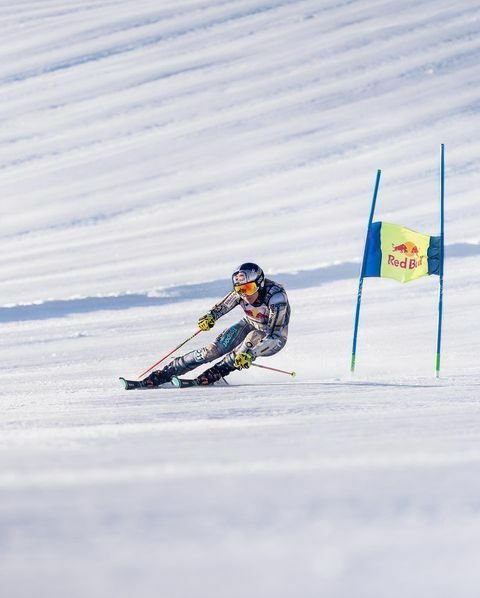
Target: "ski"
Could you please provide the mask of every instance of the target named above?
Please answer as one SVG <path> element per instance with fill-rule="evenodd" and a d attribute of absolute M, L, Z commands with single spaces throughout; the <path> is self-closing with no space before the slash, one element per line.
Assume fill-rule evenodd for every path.
<path fill-rule="evenodd" d="M 176 376 L 174 376 L 171 381 L 172 385 L 178 388 L 182 388 L 195 386 L 199 386 L 199 385 L 196 379 L 183 379 Z"/>
<path fill-rule="evenodd" d="M 172 382 L 167 382 L 158 386 L 147 384 L 143 381 L 135 380 L 129 380 L 123 377 L 119 377 L 119 380 L 122 386 L 125 390 L 142 390 L 161 389 L 172 388 L 172 386 L 177 388 L 185 386 L 192 386 L 196 385 L 196 380 L 182 380 L 177 383 L 172 380 Z"/>
<path fill-rule="evenodd" d="M 224 379 L 214 384 L 207 385 L 199 383 L 196 379 L 186 379 L 173 376 L 170 383 L 166 383 L 159 386 L 148 385 L 143 382 L 145 381 L 129 380 L 123 377 L 119 378 L 120 382 L 125 390 L 133 390 L 137 389 L 144 390 L 170 387 L 172 386 L 176 388 L 182 388 L 198 386 L 228 386 L 228 383 Z"/>
<path fill-rule="evenodd" d="M 123 386 L 125 390 L 154 388 L 153 387 L 149 387 L 144 384 L 143 381 L 131 380 L 126 379 L 120 376 L 119 380 L 120 382 Z"/>
<path fill-rule="evenodd" d="M 199 387 L 209 387 L 216 386 L 214 387 L 223 386 L 229 386 L 229 383 L 223 378 L 211 384 L 203 384 L 196 379 L 186 379 L 175 376 L 171 380 L 171 384 L 176 388 Z"/>
<path fill-rule="evenodd" d="M 165 388 L 168 384 L 163 384 L 156 386 L 152 384 L 148 384 L 144 381 L 134 380 L 130 380 L 120 377 L 119 379 L 121 384 L 125 390 L 133 390 L 137 389 L 142 390 L 148 390 L 152 389 Z"/>

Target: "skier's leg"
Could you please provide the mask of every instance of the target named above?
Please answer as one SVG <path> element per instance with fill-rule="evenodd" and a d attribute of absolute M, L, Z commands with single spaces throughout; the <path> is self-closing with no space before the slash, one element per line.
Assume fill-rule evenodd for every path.
<path fill-rule="evenodd" d="M 146 385 L 157 386 L 170 381 L 173 376 L 180 376 L 194 369 L 203 364 L 217 359 L 228 352 L 235 346 L 243 341 L 249 330 L 248 324 L 243 320 L 226 329 L 216 338 L 214 342 L 202 348 L 194 350 L 182 356 L 175 358 L 166 366 L 163 369 L 152 372 L 144 381 Z"/>
<path fill-rule="evenodd" d="M 220 361 L 197 377 L 197 382 L 202 385 L 212 384 L 224 377 L 236 369 L 234 365 L 235 358 L 237 354 L 251 350 L 265 338 L 265 334 L 253 328 L 245 337 L 241 343 L 232 350 Z M 256 356 L 270 356 L 281 350 L 286 345 L 286 337 L 280 336 L 276 336 L 263 343 L 261 349 Z"/>
<path fill-rule="evenodd" d="M 255 358 L 272 356 L 281 350 L 285 346 L 287 339 L 286 334 L 285 336 L 278 334 L 270 337 L 267 341 L 264 334 L 256 330 L 248 335 L 240 346 L 236 348 L 235 353 L 247 352 L 250 350 L 255 356 Z M 257 345 L 262 342 L 261 347 L 257 348 Z"/>

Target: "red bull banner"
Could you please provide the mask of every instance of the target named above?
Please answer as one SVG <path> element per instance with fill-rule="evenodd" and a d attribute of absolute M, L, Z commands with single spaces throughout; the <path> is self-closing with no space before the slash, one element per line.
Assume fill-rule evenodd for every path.
<path fill-rule="evenodd" d="M 435 367 L 437 378 L 440 371 L 440 362 L 442 327 L 443 301 L 445 204 L 445 147 L 442 143 L 441 148 L 440 175 L 440 236 L 432 236 L 414 231 L 403 226 L 386 222 L 374 222 L 375 211 L 381 174 L 381 169 L 377 173 L 368 222 L 367 233 L 358 288 L 354 326 L 350 372 L 355 372 L 356 362 L 357 342 L 364 277 L 385 277 L 404 283 L 426 276 L 434 274 L 439 276 L 438 328 Z"/>
<path fill-rule="evenodd" d="M 393 279 L 403 283 L 411 281 L 424 276 L 440 273 L 441 247 L 441 237 L 435 237 L 420 233 L 399 225 L 383 222 L 376 222 L 371 225 L 367 240 L 365 272 L 364 277 L 384 277 Z"/>

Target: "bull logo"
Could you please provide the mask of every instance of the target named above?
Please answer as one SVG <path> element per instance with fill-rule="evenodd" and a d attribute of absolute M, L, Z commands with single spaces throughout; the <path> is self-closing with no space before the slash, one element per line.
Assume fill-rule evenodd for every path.
<path fill-rule="evenodd" d="M 424 257 L 420 252 L 419 248 L 413 242 L 407 241 L 398 245 L 392 244 L 392 253 L 401 254 L 400 256 L 388 255 L 387 264 L 399 269 L 410 270 L 414 270 L 422 266 Z"/>
<path fill-rule="evenodd" d="M 408 257 L 419 257 L 419 250 L 417 246 L 413 243 L 409 241 L 398 245 L 392 244 L 392 248 L 393 252 L 400 253 Z"/>

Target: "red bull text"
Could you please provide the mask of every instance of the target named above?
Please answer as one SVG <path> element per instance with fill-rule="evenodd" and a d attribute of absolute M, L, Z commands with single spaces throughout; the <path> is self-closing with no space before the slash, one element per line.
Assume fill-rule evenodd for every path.
<path fill-rule="evenodd" d="M 419 250 L 417 246 L 409 241 L 398 245 L 392 245 L 392 251 L 401 254 L 405 258 L 400 259 L 389 253 L 387 263 L 396 268 L 400 268 L 406 270 L 413 270 L 423 265 L 424 256 L 419 255 Z"/>

